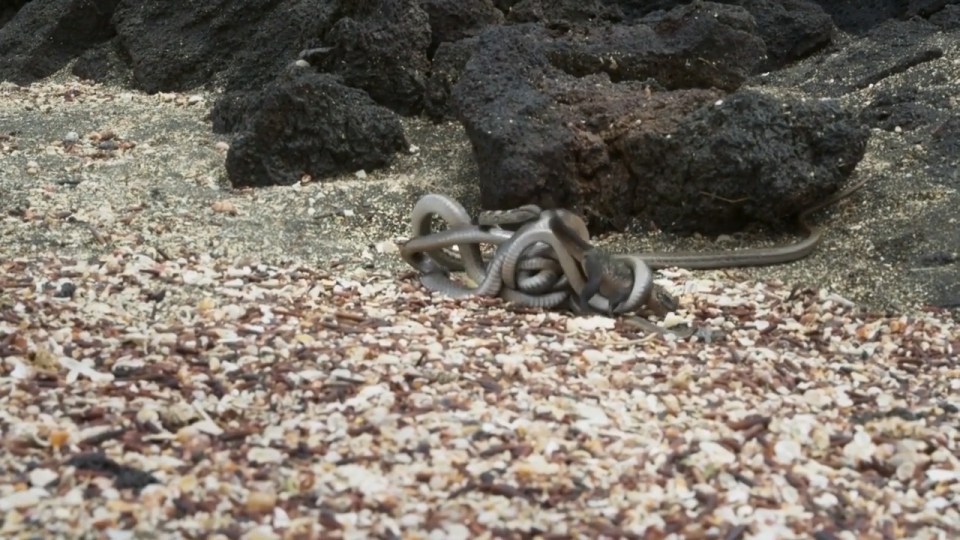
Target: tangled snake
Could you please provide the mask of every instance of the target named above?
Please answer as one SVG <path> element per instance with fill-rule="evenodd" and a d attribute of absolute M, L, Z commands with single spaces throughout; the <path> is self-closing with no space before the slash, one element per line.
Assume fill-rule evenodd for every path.
<path fill-rule="evenodd" d="M 624 314 L 647 308 L 661 314 L 676 308 L 675 300 L 654 284 L 651 269 L 674 267 L 697 269 L 771 265 L 794 261 L 809 255 L 820 241 L 823 232 L 806 221 L 811 214 L 856 192 L 866 183 L 861 181 L 848 188 L 803 210 L 797 218 L 806 235 L 801 241 L 785 245 L 724 252 L 692 252 L 620 254 L 598 257 L 599 252 L 590 243 L 586 224 L 579 216 L 565 209 L 542 209 L 535 205 L 526 205 L 512 210 L 485 212 L 475 222 L 457 201 L 441 194 L 427 194 L 416 203 L 412 213 L 412 236 L 400 249 L 400 256 L 421 274 L 421 283 L 427 288 L 455 298 L 478 296 L 498 296 L 510 302 L 537 308 L 553 308 L 565 305 L 576 312 L 595 311 L 611 314 Z M 460 285 L 452 280 L 449 273 L 465 271 L 475 286 Z M 434 215 L 447 222 L 447 229 L 432 233 L 431 224 Z M 497 248 L 491 260 L 484 260 L 480 244 L 491 244 Z M 444 250 L 456 246 L 459 256 Z"/>

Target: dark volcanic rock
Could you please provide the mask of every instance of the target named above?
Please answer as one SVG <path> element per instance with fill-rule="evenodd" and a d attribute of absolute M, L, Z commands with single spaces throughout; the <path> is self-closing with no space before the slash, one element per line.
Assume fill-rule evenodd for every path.
<path fill-rule="evenodd" d="M 149 92 L 184 90 L 222 81 L 229 89 L 250 89 L 260 87 L 278 74 L 286 64 L 294 60 L 300 50 L 316 42 L 329 27 L 336 0 L 296 0 L 263 2 L 259 0 L 212 0 L 206 3 L 187 0 L 122 0 L 116 11 L 115 21 L 120 45 L 130 59 L 136 83 L 142 89 Z"/>
<path fill-rule="evenodd" d="M 252 91 L 231 91 L 223 94 L 215 103 L 210 114 L 212 129 L 215 133 L 233 133 L 242 129 L 247 115 L 253 113 L 261 98 L 261 93 Z"/>
<path fill-rule="evenodd" d="M 364 0 L 345 3 L 342 7 L 344 16 L 338 20 L 325 39 L 325 47 L 313 51 L 308 60 L 319 69 L 340 75 L 348 85 L 365 90 L 377 102 L 402 114 L 417 114 L 423 107 L 424 82 L 429 71 L 427 52 L 431 42 L 431 31 L 429 17 L 416 0 Z"/>
<path fill-rule="evenodd" d="M 502 12 L 494 6 L 490 0 L 425 0 L 421 5 L 429 16 L 432 35 L 432 39 L 428 53 L 432 59 L 429 74 L 424 84 L 423 112 L 432 119 L 438 120 L 455 118 L 450 97 L 453 86 L 459 78 L 461 71 L 472 54 L 476 44 L 475 35 L 486 26 L 492 24 L 501 24 L 503 20 Z"/>
<path fill-rule="evenodd" d="M 501 24 L 504 20 L 503 13 L 494 6 L 491 0 L 421 0 L 421 7 L 428 14 L 432 37 L 428 52 L 431 58 L 441 43 L 453 42 L 476 35 L 485 27 L 489 25 Z"/>
<path fill-rule="evenodd" d="M 932 14 L 929 22 L 921 18 L 906 20 L 890 19 L 876 25 L 862 36 L 846 41 L 840 49 L 829 54 L 756 79 L 756 83 L 778 88 L 796 87 L 809 96 L 843 96 L 847 102 L 858 108 L 861 123 L 889 132 L 878 135 L 872 155 L 883 164 L 879 172 L 867 167 L 863 173 L 883 187 L 881 193 L 872 197 L 889 197 L 883 209 L 890 224 L 889 229 L 872 238 L 878 261 L 893 266 L 913 288 L 927 291 L 925 301 L 935 305 L 956 307 L 960 294 L 960 261 L 955 257 L 960 251 L 960 227 L 954 226 L 958 210 L 943 193 L 960 189 L 960 124 L 956 120 L 956 72 L 949 60 L 960 40 L 956 30 L 946 34 L 936 20 L 949 16 L 952 6 L 947 5 Z M 927 15 L 914 4 L 915 13 Z M 888 196 L 883 192 L 892 188 L 897 189 Z"/>
<path fill-rule="evenodd" d="M 929 126 L 943 116 L 943 112 L 950 109 L 950 97 L 913 87 L 898 87 L 896 88 L 879 90 L 875 98 L 863 109 L 860 115 L 862 121 L 871 127 L 879 128 L 888 131 L 900 130 L 905 131 L 911 131 L 924 126 Z"/>
<path fill-rule="evenodd" d="M 633 218 L 671 230 L 731 231 L 754 219 L 774 224 L 837 187 L 862 158 L 868 132 L 851 124 L 852 117 L 832 103 L 781 101 L 755 94 L 729 96 L 716 88 L 734 89 L 758 59 L 747 51 L 757 51 L 760 39 L 746 31 L 750 18 L 738 7 L 703 4 L 648 18 L 654 25 L 611 25 L 603 32 L 585 29 L 558 33 L 533 25 L 493 28 L 481 35 L 475 53 L 454 90 L 457 109 L 473 145 L 481 173 L 481 204 L 487 208 L 510 208 L 526 203 L 575 208 L 586 214 L 594 230 L 625 227 Z M 721 41 L 732 45 L 706 60 L 701 56 Z M 694 70 L 690 63 L 709 62 L 714 70 Z M 744 203 L 723 202 L 746 198 Z M 724 98 L 724 106 L 711 105 Z"/>
<path fill-rule="evenodd" d="M 749 35 L 747 41 L 726 34 L 716 41 L 726 41 L 722 47 L 706 38 L 696 52 L 671 49 L 661 52 L 648 41 L 638 40 L 638 23 L 646 23 L 663 30 L 673 21 L 700 12 L 692 5 L 669 13 L 659 8 L 681 6 L 688 3 L 681 1 L 646 3 L 641 6 L 624 6 L 600 2 L 542 2 L 538 0 L 517 3 L 510 12 L 510 21 L 537 21 L 556 29 L 565 29 L 575 43 L 561 48 L 563 53 L 554 55 L 554 60 L 562 69 L 578 76 L 603 70 L 615 81 L 650 77 L 656 69 L 657 84 L 671 88 L 716 86 L 734 90 L 742 82 L 745 72 L 727 73 L 732 68 L 750 65 L 755 72 L 771 70 L 808 55 L 830 43 L 835 28 L 829 16 L 817 5 L 807 0 L 734 0 L 718 2 L 742 7 L 744 11 L 726 10 L 719 12 L 725 18 L 724 23 Z M 437 50 L 426 90 L 426 113 L 433 118 L 450 118 L 456 115 L 448 100 L 452 89 L 477 44 L 472 39 L 462 43 L 445 43 Z M 705 50 L 714 56 L 719 48 L 727 48 L 740 58 L 727 58 L 719 63 L 725 71 L 718 77 L 711 66 L 703 64 Z M 684 30 L 690 34 L 709 29 L 698 25 L 706 22 L 684 20 Z M 680 77 L 666 76 L 666 70 L 684 74 Z M 680 66 L 693 60 L 692 69 L 684 70 Z M 763 43 L 757 41 L 758 34 Z"/>
<path fill-rule="evenodd" d="M 717 0 L 718 3 L 740 6 L 754 18 L 758 32 L 765 42 L 768 59 L 758 67 L 762 70 L 773 69 L 810 54 L 830 43 L 835 27 L 831 18 L 819 5 L 809 0 Z M 638 3 L 616 3 L 599 0 L 587 1 L 564 0 L 560 1 L 525 0 L 513 6 L 509 12 L 508 19 L 514 22 L 542 22 L 548 25 L 585 25 L 596 26 L 607 23 L 636 23 L 640 18 L 655 19 L 675 8 L 692 4 L 685 0 L 666 0 Z"/>
<path fill-rule="evenodd" d="M 942 10 L 935 13 L 929 19 L 931 23 L 935 24 L 943 30 L 951 30 L 960 28 L 960 4 L 945 6 Z"/>
<path fill-rule="evenodd" d="M 433 57 L 431 73 L 426 82 L 425 93 L 424 111 L 426 115 L 435 120 L 448 119 L 456 119 L 456 113 L 453 107 L 452 95 L 453 87 L 459 79 L 463 70 L 476 48 L 478 42 L 478 38 L 469 38 L 458 41 L 440 44 Z"/>
<path fill-rule="evenodd" d="M 958 0 L 907 0 L 906 17 L 922 17 L 927 18 L 940 12 L 948 6 L 953 6 L 959 3 Z"/>
<path fill-rule="evenodd" d="M 818 63 L 808 63 L 801 68 L 778 76 L 771 79 L 777 84 L 797 87 L 814 95 L 836 97 L 867 87 L 889 77 L 906 72 L 915 66 L 943 57 L 942 47 L 931 40 L 939 31 L 938 27 L 922 19 L 908 21 L 892 20 L 878 26 L 860 39 Z M 829 73 L 832 77 L 823 77 L 823 73 Z"/>
<path fill-rule="evenodd" d="M 906 13 L 906 0 L 875 0 L 867 3 L 861 0 L 815 0 L 833 19 L 836 25 L 845 31 L 855 33 L 863 33 L 888 20 L 900 17 Z"/>
<path fill-rule="evenodd" d="M 0 28 L 0 80 L 8 80 L 20 84 L 28 84 L 55 72 L 89 48 L 110 39 L 115 33 L 109 21 L 119 0 L 34 0 L 22 6 L 10 20 Z"/>
<path fill-rule="evenodd" d="M 623 158 L 637 183 L 631 211 L 669 231 L 732 232 L 753 221 L 774 225 L 839 188 L 863 157 L 869 132 L 854 121 L 856 117 L 834 102 L 802 99 L 776 98 L 752 91 L 730 94 L 720 102 L 702 107 L 686 117 L 671 130 L 652 129 L 639 122 L 611 145 Z"/>
<path fill-rule="evenodd" d="M 765 42 L 768 58 L 758 67 L 758 71 L 768 71 L 805 57 L 829 44 L 836 29 L 831 18 L 819 5 L 807 0 L 735 0 L 730 3 L 744 7 L 754 18 L 760 35 Z"/>
<path fill-rule="evenodd" d="M 274 79 L 289 63 L 298 58 L 302 50 L 317 46 L 335 21 L 339 0 L 274 0 L 274 3 L 255 2 L 259 6 L 275 6 L 259 16 L 255 32 L 245 40 L 220 76 L 224 81 L 227 90 L 259 89 Z"/>
<path fill-rule="evenodd" d="M 737 89 L 763 58 L 764 44 L 757 35 L 753 18 L 741 7 L 703 2 L 646 17 L 639 24 L 609 25 L 574 29 L 553 40 L 544 39 L 551 63 L 569 74 L 576 76 L 605 72 L 613 81 L 653 79 L 659 85 L 669 89 L 714 87 L 729 90 Z"/>
<path fill-rule="evenodd" d="M 552 100 L 537 85 L 563 73 L 549 64 L 546 42 L 547 32 L 535 24 L 488 29 L 480 38 L 477 51 L 454 89 L 455 105 L 471 141 L 479 167 L 481 200 L 482 207 L 495 209 L 516 207 L 527 202 L 540 202 L 542 206 L 565 206 L 575 202 L 573 181 L 577 167 L 570 153 L 573 141 L 572 133 L 563 127 L 563 119 L 551 110 Z"/>
<path fill-rule="evenodd" d="M 892 19 L 907 19 L 915 17 L 927 18 L 936 16 L 945 9 L 960 2 L 956 0 L 876 0 L 869 2 L 854 0 L 815 0 L 834 20 L 836 25 L 843 30 L 857 34 L 862 34 Z"/>
<path fill-rule="evenodd" d="M 618 22 L 624 20 L 624 12 L 617 3 L 600 0 L 522 0 L 511 6 L 507 14 L 508 20 L 515 23 L 543 22 L 549 25 L 603 21 L 611 21 Z M 654 6 L 642 5 L 642 13 L 647 13 L 659 8 Z M 672 1 L 665 3 L 672 7 L 680 2 Z"/>
<path fill-rule="evenodd" d="M 231 0 L 214 0 L 200 3 L 183 0 L 158 1 L 122 0 L 117 9 L 115 20 L 119 44 L 130 60 L 136 84 L 147 92 L 187 90 L 208 83 L 213 75 L 224 68 L 228 60 L 252 32 L 261 10 L 247 10 L 249 2 L 236 3 Z M 255 16 L 244 24 L 244 18 L 247 14 Z"/>
<path fill-rule="evenodd" d="M 71 72 L 78 77 L 89 80 L 112 83 L 125 86 L 133 85 L 133 75 L 116 40 L 109 40 L 84 51 L 73 65 Z"/>
<path fill-rule="evenodd" d="M 0 6 L 0 28 L 10 20 L 11 20 L 21 7 L 26 4 L 30 0 L 9 0 Z"/>
<path fill-rule="evenodd" d="M 398 117 L 390 111 L 376 104 L 362 91 L 344 86 L 337 77 L 312 73 L 305 69 L 291 69 L 287 74 L 265 89 L 259 99 L 240 106 L 250 111 L 244 122 L 244 129 L 231 146 L 226 159 L 226 170 L 233 186 L 256 186 L 294 183 L 305 174 L 318 178 L 338 173 L 381 167 L 388 164 L 395 152 L 407 147 Z"/>
<path fill-rule="evenodd" d="M 644 18 L 620 15 L 620 6 L 608 7 L 603 3 L 591 4 L 543 2 L 534 4 L 545 14 L 536 20 L 545 24 L 518 25 L 509 27 L 506 36 L 513 36 L 520 27 L 537 33 L 529 38 L 540 40 L 553 64 L 567 73 L 577 76 L 606 72 L 614 81 L 653 79 L 665 88 L 716 87 L 731 90 L 738 87 L 763 58 L 764 45 L 757 32 L 753 17 L 745 10 L 739 7 L 707 2 L 682 5 L 669 11 L 653 11 L 645 3 Z M 556 24 L 557 20 L 582 23 L 581 18 L 591 20 L 593 24 Z M 608 20 L 603 19 L 598 13 L 605 13 Z M 664 2 L 664 4 L 684 4 L 680 2 Z"/>

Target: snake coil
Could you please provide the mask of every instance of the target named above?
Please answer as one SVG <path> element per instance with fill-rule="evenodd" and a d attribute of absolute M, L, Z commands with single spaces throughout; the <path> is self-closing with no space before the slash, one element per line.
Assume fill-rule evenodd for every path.
<path fill-rule="evenodd" d="M 621 270 L 626 269 L 632 283 L 617 282 L 606 292 L 618 294 L 616 304 L 597 290 L 597 278 L 606 278 L 610 269 L 592 270 L 593 283 L 588 287 L 586 277 L 589 256 L 597 254 L 589 243 L 589 234 L 583 220 L 567 210 L 541 210 L 537 205 L 526 205 L 511 211 L 481 215 L 476 224 L 457 201 L 440 194 L 427 194 L 415 204 L 412 217 L 412 237 L 400 249 L 401 257 L 421 273 L 421 283 L 429 289 L 457 298 L 476 296 L 498 296 L 508 301 L 537 308 L 552 308 L 565 305 L 576 313 L 587 307 L 601 312 L 623 314 L 646 307 L 661 315 L 677 308 L 676 300 L 662 289 L 653 285 L 651 270 L 674 266 L 691 269 L 709 269 L 780 264 L 803 258 L 812 252 L 821 239 L 822 231 L 807 222 L 810 215 L 853 194 L 865 185 L 865 179 L 798 213 L 797 221 L 807 234 L 802 240 L 786 245 L 719 252 L 646 253 L 608 256 L 609 262 Z M 456 284 L 449 273 L 465 271 L 475 286 Z M 661 333 L 665 331 L 640 318 L 630 317 L 644 329 Z M 447 223 L 446 229 L 433 233 L 431 225 L 435 215 Z M 486 261 L 481 250 L 482 243 L 495 246 L 494 256 Z M 559 238 L 550 221 L 563 222 L 562 229 L 567 238 Z M 684 334 L 672 332 L 681 337 L 692 335 L 693 329 Z M 458 256 L 445 251 L 457 247 Z M 585 294 L 589 296 L 586 302 L 577 301 Z"/>
<path fill-rule="evenodd" d="M 583 220 L 567 210 L 542 210 L 530 205 L 520 208 L 524 211 L 515 224 L 521 225 L 515 232 L 492 226 L 474 224 L 466 210 L 456 201 L 441 194 L 427 194 L 417 202 L 412 213 L 411 238 L 400 249 L 400 256 L 421 274 L 421 283 L 427 288 L 454 298 L 477 296 L 500 297 L 510 302 L 538 308 L 553 308 L 565 305 L 576 311 L 580 305 L 572 299 L 578 298 L 585 285 L 585 278 L 582 253 L 577 254 L 551 230 L 549 223 L 551 217 L 560 217 L 585 241 L 589 241 L 589 233 Z M 649 296 L 652 285 L 652 273 L 642 260 L 626 261 L 634 276 L 634 283 L 626 300 L 614 307 L 608 298 L 598 294 L 589 299 L 589 306 L 597 311 L 623 313 L 640 309 Z M 469 286 L 459 284 L 450 279 L 450 273 L 464 271 L 475 285 Z M 494 255 L 488 260 L 483 258 L 481 247 L 484 243 L 495 246 Z M 433 233 L 431 225 L 435 216 L 446 222 L 447 228 Z M 456 247 L 458 256 L 445 250 Z"/>

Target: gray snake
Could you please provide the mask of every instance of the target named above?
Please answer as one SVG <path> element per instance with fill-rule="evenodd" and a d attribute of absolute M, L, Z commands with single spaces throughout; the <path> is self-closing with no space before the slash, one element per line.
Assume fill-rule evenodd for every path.
<path fill-rule="evenodd" d="M 550 227 L 550 218 L 560 218 L 587 243 L 589 236 L 585 223 L 573 213 L 562 209 L 537 211 L 538 207 L 521 207 L 530 210 L 520 218 L 515 233 L 488 225 L 474 224 L 465 210 L 457 201 L 440 194 L 427 194 L 418 201 L 412 213 L 412 237 L 400 249 L 401 258 L 421 273 L 421 283 L 427 288 L 454 298 L 464 298 L 476 296 L 498 296 L 508 301 L 537 308 L 554 308 L 568 302 L 572 293 L 579 297 L 586 283 L 582 255 L 560 240 Z M 634 273 L 633 284 L 624 301 L 613 308 L 606 297 L 595 295 L 589 301 L 589 307 L 597 311 L 623 313 L 640 310 L 648 299 L 652 286 L 652 272 L 642 260 L 621 255 Z M 459 285 L 448 276 L 450 271 L 465 271 L 475 286 Z M 495 254 L 489 261 L 485 261 L 480 248 L 481 243 L 497 246 Z M 446 230 L 431 233 L 431 223 L 434 215 L 447 223 Z M 451 256 L 443 249 L 456 246 L 460 256 Z M 502 217 L 489 223 L 504 222 Z"/>
<path fill-rule="evenodd" d="M 580 303 L 570 302 L 572 296 L 581 297 L 587 284 L 586 254 L 592 250 L 586 225 L 580 217 L 568 210 L 558 209 L 543 210 L 532 204 L 509 211 L 483 214 L 475 223 L 457 201 L 441 194 L 427 194 L 417 202 L 412 213 L 412 237 L 400 247 L 400 256 L 421 274 L 421 283 L 427 288 L 454 298 L 464 298 L 476 296 L 500 297 L 510 302 L 537 308 L 553 308 L 566 304 L 574 311 L 584 307 L 611 314 L 620 314 L 637 311 L 647 306 L 669 311 L 672 299 L 653 285 L 652 269 L 671 267 L 701 269 L 778 264 L 800 259 L 813 251 L 821 237 L 821 230 L 809 225 L 806 219 L 810 214 L 852 194 L 865 184 L 861 181 L 825 200 L 807 208 L 799 214 L 798 221 L 808 234 L 802 240 L 788 245 L 723 252 L 707 252 L 643 253 L 607 256 L 610 260 L 624 268 L 633 276 L 628 282 L 615 286 L 608 286 Z M 449 272 L 465 271 L 475 286 L 461 285 L 450 279 Z M 561 238 L 550 224 L 551 219 L 562 221 L 568 234 L 576 234 L 574 238 Z M 446 222 L 447 228 L 438 232 L 432 232 L 431 225 L 434 215 Z M 480 244 L 492 244 L 496 249 L 489 261 L 484 259 Z M 616 289 L 621 298 L 614 303 L 610 295 L 611 288 Z M 456 246 L 459 255 L 453 255 L 444 250 Z"/>

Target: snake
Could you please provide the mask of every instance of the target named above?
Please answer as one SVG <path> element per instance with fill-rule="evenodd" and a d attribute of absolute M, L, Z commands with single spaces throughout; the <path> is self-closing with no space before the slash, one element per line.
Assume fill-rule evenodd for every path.
<path fill-rule="evenodd" d="M 797 215 L 797 220 L 806 235 L 799 241 L 777 246 L 718 252 L 697 252 L 689 251 L 667 252 L 649 252 L 637 254 L 653 269 L 660 269 L 674 267 L 689 269 L 717 269 L 721 268 L 765 266 L 792 262 L 805 257 L 812 253 L 822 238 L 823 229 L 810 224 L 808 220 L 810 215 L 855 193 L 866 184 L 867 179 L 863 179 L 826 199 L 804 209 Z"/>
<path fill-rule="evenodd" d="M 463 298 L 475 296 L 503 296 L 506 300 L 534 307 L 553 308 L 565 302 L 570 293 L 561 286 L 552 287 L 549 279 L 545 280 L 537 274 L 550 272 L 554 266 L 553 261 L 534 253 L 523 261 L 512 260 L 507 267 L 512 277 L 520 270 L 526 273 L 520 283 L 512 280 L 510 289 L 503 289 L 502 269 L 505 261 L 504 253 L 500 249 L 488 265 L 483 259 L 479 244 L 487 243 L 499 246 L 505 243 L 513 244 L 524 237 L 506 230 L 472 224 L 469 215 L 457 201 L 441 194 L 428 194 L 417 202 L 412 213 L 412 224 L 413 237 L 400 248 L 400 256 L 421 273 L 421 283 L 429 289 L 439 291 L 452 298 Z M 448 270 L 464 270 L 477 285 L 472 287 L 458 284 L 449 279 Z M 448 229 L 431 234 L 431 221 L 435 215 L 448 223 Z M 528 221 L 520 230 L 533 224 L 527 214 L 516 218 L 501 217 L 496 221 Z M 442 250 L 446 246 L 457 246 L 460 255 L 458 259 Z M 581 234 L 588 234 L 582 223 Z"/>
<path fill-rule="evenodd" d="M 454 298 L 477 296 L 500 296 L 509 301 L 542 308 L 557 307 L 569 299 L 571 289 L 579 296 L 586 285 L 583 274 L 584 250 L 569 247 L 558 239 L 551 229 L 550 220 L 560 218 L 586 246 L 589 233 L 582 219 L 567 210 L 543 210 L 531 204 L 513 211 L 482 214 L 477 225 L 473 225 L 463 207 L 453 199 L 439 194 L 428 194 L 418 201 L 412 214 L 413 237 L 402 246 L 400 252 L 402 258 L 421 273 L 421 283 L 426 287 Z M 633 285 L 618 306 L 612 306 L 606 298 L 598 295 L 590 298 L 590 308 L 604 312 L 623 312 L 638 310 L 649 297 L 652 284 L 652 274 L 644 262 L 634 257 L 619 256 L 634 274 Z M 477 285 L 471 287 L 452 282 L 448 270 L 464 270 Z M 484 262 L 479 247 L 483 242 L 498 246 L 497 253 L 488 264 Z M 431 233 L 431 220 L 435 215 L 448 223 L 447 230 Z M 456 246 L 461 255 L 455 258 L 442 250 L 446 246 Z M 519 227 L 512 233 L 492 227 L 507 223 Z"/>
<path fill-rule="evenodd" d="M 506 300 L 534 307 L 550 308 L 558 306 L 569 300 L 571 291 L 582 298 L 586 286 L 585 265 L 588 253 L 592 248 L 585 222 L 574 213 L 563 209 L 544 209 L 531 204 L 504 211 L 486 211 L 474 223 L 464 208 L 454 200 L 441 194 L 427 194 L 418 201 L 412 213 L 412 237 L 400 249 L 401 257 L 421 273 L 421 283 L 429 289 L 457 298 L 473 296 L 500 296 Z M 866 184 L 863 180 L 840 192 L 801 211 L 796 219 L 807 234 L 801 241 L 779 246 L 722 252 L 650 252 L 610 256 L 611 261 L 628 269 L 633 278 L 632 283 L 606 287 L 602 294 L 590 294 L 587 305 L 594 310 L 610 313 L 627 313 L 652 303 L 668 310 L 672 299 L 652 284 L 652 269 L 675 267 L 694 269 L 711 269 L 742 266 L 760 266 L 790 262 L 810 255 L 821 239 L 823 230 L 808 223 L 811 214 L 854 193 Z M 562 220 L 580 240 L 560 239 L 550 226 L 550 219 Z M 464 286 L 451 281 L 449 271 L 465 271 L 476 286 Z M 490 262 L 484 260 L 479 245 L 484 243 L 498 246 Z M 448 229 L 431 233 L 431 220 L 434 215 L 447 222 Z M 460 256 L 449 255 L 443 248 L 456 245 Z M 612 302 L 611 291 L 621 293 L 618 301 Z"/>
<path fill-rule="evenodd" d="M 543 210 L 538 218 L 520 227 L 509 242 L 502 245 L 491 266 L 490 272 L 501 272 L 504 290 L 508 291 L 517 287 L 515 271 L 525 251 L 532 246 L 544 244 L 553 249 L 553 254 L 556 258 L 574 293 L 580 298 L 586 285 L 583 273 L 584 253 L 571 243 L 565 242 L 556 235 L 551 225 L 551 220 L 561 220 L 582 239 L 590 238 L 583 219 L 566 210 Z M 633 284 L 624 301 L 614 308 L 604 296 L 598 294 L 589 299 L 589 304 L 593 309 L 604 312 L 621 312 L 639 310 L 649 295 L 652 284 L 652 274 L 643 262 L 635 259 L 624 260 L 630 266 L 633 273 Z M 498 258 L 502 254 L 502 261 Z"/>
<path fill-rule="evenodd" d="M 660 287 L 653 284 L 653 275 L 650 267 L 642 258 L 634 254 L 613 254 L 602 251 L 591 244 L 585 237 L 569 226 L 569 220 L 564 220 L 560 212 L 549 218 L 549 230 L 560 239 L 573 257 L 580 262 L 587 279 L 584 285 L 576 289 L 579 300 L 578 310 L 582 312 L 593 310 L 604 311 L 610 315 L 634 311 L 645 305 L 661 315 L 676 309 L 677 305 L 676 300 Z M 603 300 L 594 301 L 593 298 L 599 294 L 606 300 L 606 309 L 596 303 L 603 304 Z"/>

